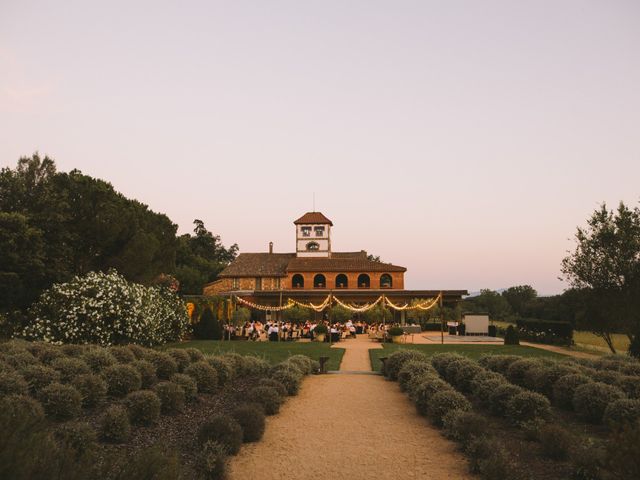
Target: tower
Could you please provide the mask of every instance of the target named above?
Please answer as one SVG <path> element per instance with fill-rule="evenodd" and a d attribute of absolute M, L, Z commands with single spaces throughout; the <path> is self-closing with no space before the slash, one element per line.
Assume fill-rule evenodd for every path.
<path fill-rule="evenodd" d="M 320 212 L 308 212 L 293 222 L 296 227 L 296 257 L 306 257 L 327 258 L 331 256 L 331 251 L 330 230 L 333 225 L 331 221 Z"/>

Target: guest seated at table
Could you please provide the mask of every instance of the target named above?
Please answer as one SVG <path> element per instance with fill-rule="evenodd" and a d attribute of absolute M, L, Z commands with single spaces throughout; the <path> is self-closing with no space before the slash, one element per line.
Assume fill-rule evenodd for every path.
<path fill-rule="evenodd" d="M 278 334 L 279 330 L 277 325 L 276 323 L 272 323 L 268 330 L 267 329 L 269 340 L 272 341 L 278 341 Z"/>

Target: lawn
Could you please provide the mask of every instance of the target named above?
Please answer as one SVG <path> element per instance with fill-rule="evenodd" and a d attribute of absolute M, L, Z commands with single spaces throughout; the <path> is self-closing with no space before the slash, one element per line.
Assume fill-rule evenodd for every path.
<path fill-rule="evenodd" d="M 234 341 L 199 340 L 169 344 L 165 348 L 196 348 L 207 354 L 220 354 L 228 352 L 234 352 L 243 355 L 253 355 L 261 357 L 273 364 L 280 362 L 291 356 L 299 354 L 306 355 L 313 359 L 318 360 L 320 356 L 329 356 L 328 370 L 338 370 L 345 350 L 341 348 L 330 348 L 328 343 L 308 342 L 268 342 Z"/>
<path fill-rule="evenodd" d="M 380 357 L 387 357 L 394 352 L 400 349 L 406 349 L 417 350 L 422 352 L 429 356 L 439 353 L 450 352 L 454 352 L 476 359 L 486 354 L 494 354 L 517 355 L 532 357 L 556 357 L 558 358 L 566 356 L 557 353 L 544 350 L 533 347 L 516 345 L 462 345 L 458 344 L 452 345 L 409 345 L 383 344 L 384 349 L 371 349 L 369 352 L 373 371 L 379 371 L 381 367 Z"/>

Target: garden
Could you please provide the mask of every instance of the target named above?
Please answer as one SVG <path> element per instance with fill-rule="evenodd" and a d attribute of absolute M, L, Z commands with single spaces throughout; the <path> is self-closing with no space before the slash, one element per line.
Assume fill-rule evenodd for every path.
<path fill-rule="evenodd" d="M 612 356 L 595 359 L 560 358 L 551 356 L 525 357 L 497 350 L 479 357 L 464 354 L 414 348 L 397 350 L 386 358 L 382 371 L 389 380 L 396 381 L 413 402 L 418 412 L 442 430 L 443 435 L 456 442 L 467 457 L 471 470 L 486 479 L 550 478 L 555 479 L 628 479 L 640 477 L 640 363 L 628 357 Z"/>

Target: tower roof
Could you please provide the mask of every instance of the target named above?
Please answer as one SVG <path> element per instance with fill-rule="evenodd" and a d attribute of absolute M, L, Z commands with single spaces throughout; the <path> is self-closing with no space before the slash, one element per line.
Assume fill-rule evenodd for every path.
<path fill-rule="evenodd" d="M 298 219 L 293 222 L 297 225 L 300 224 L 327 224 L 333 227 L 333 223 L 325 216 L 320 212 L 308 212 Z"/>

